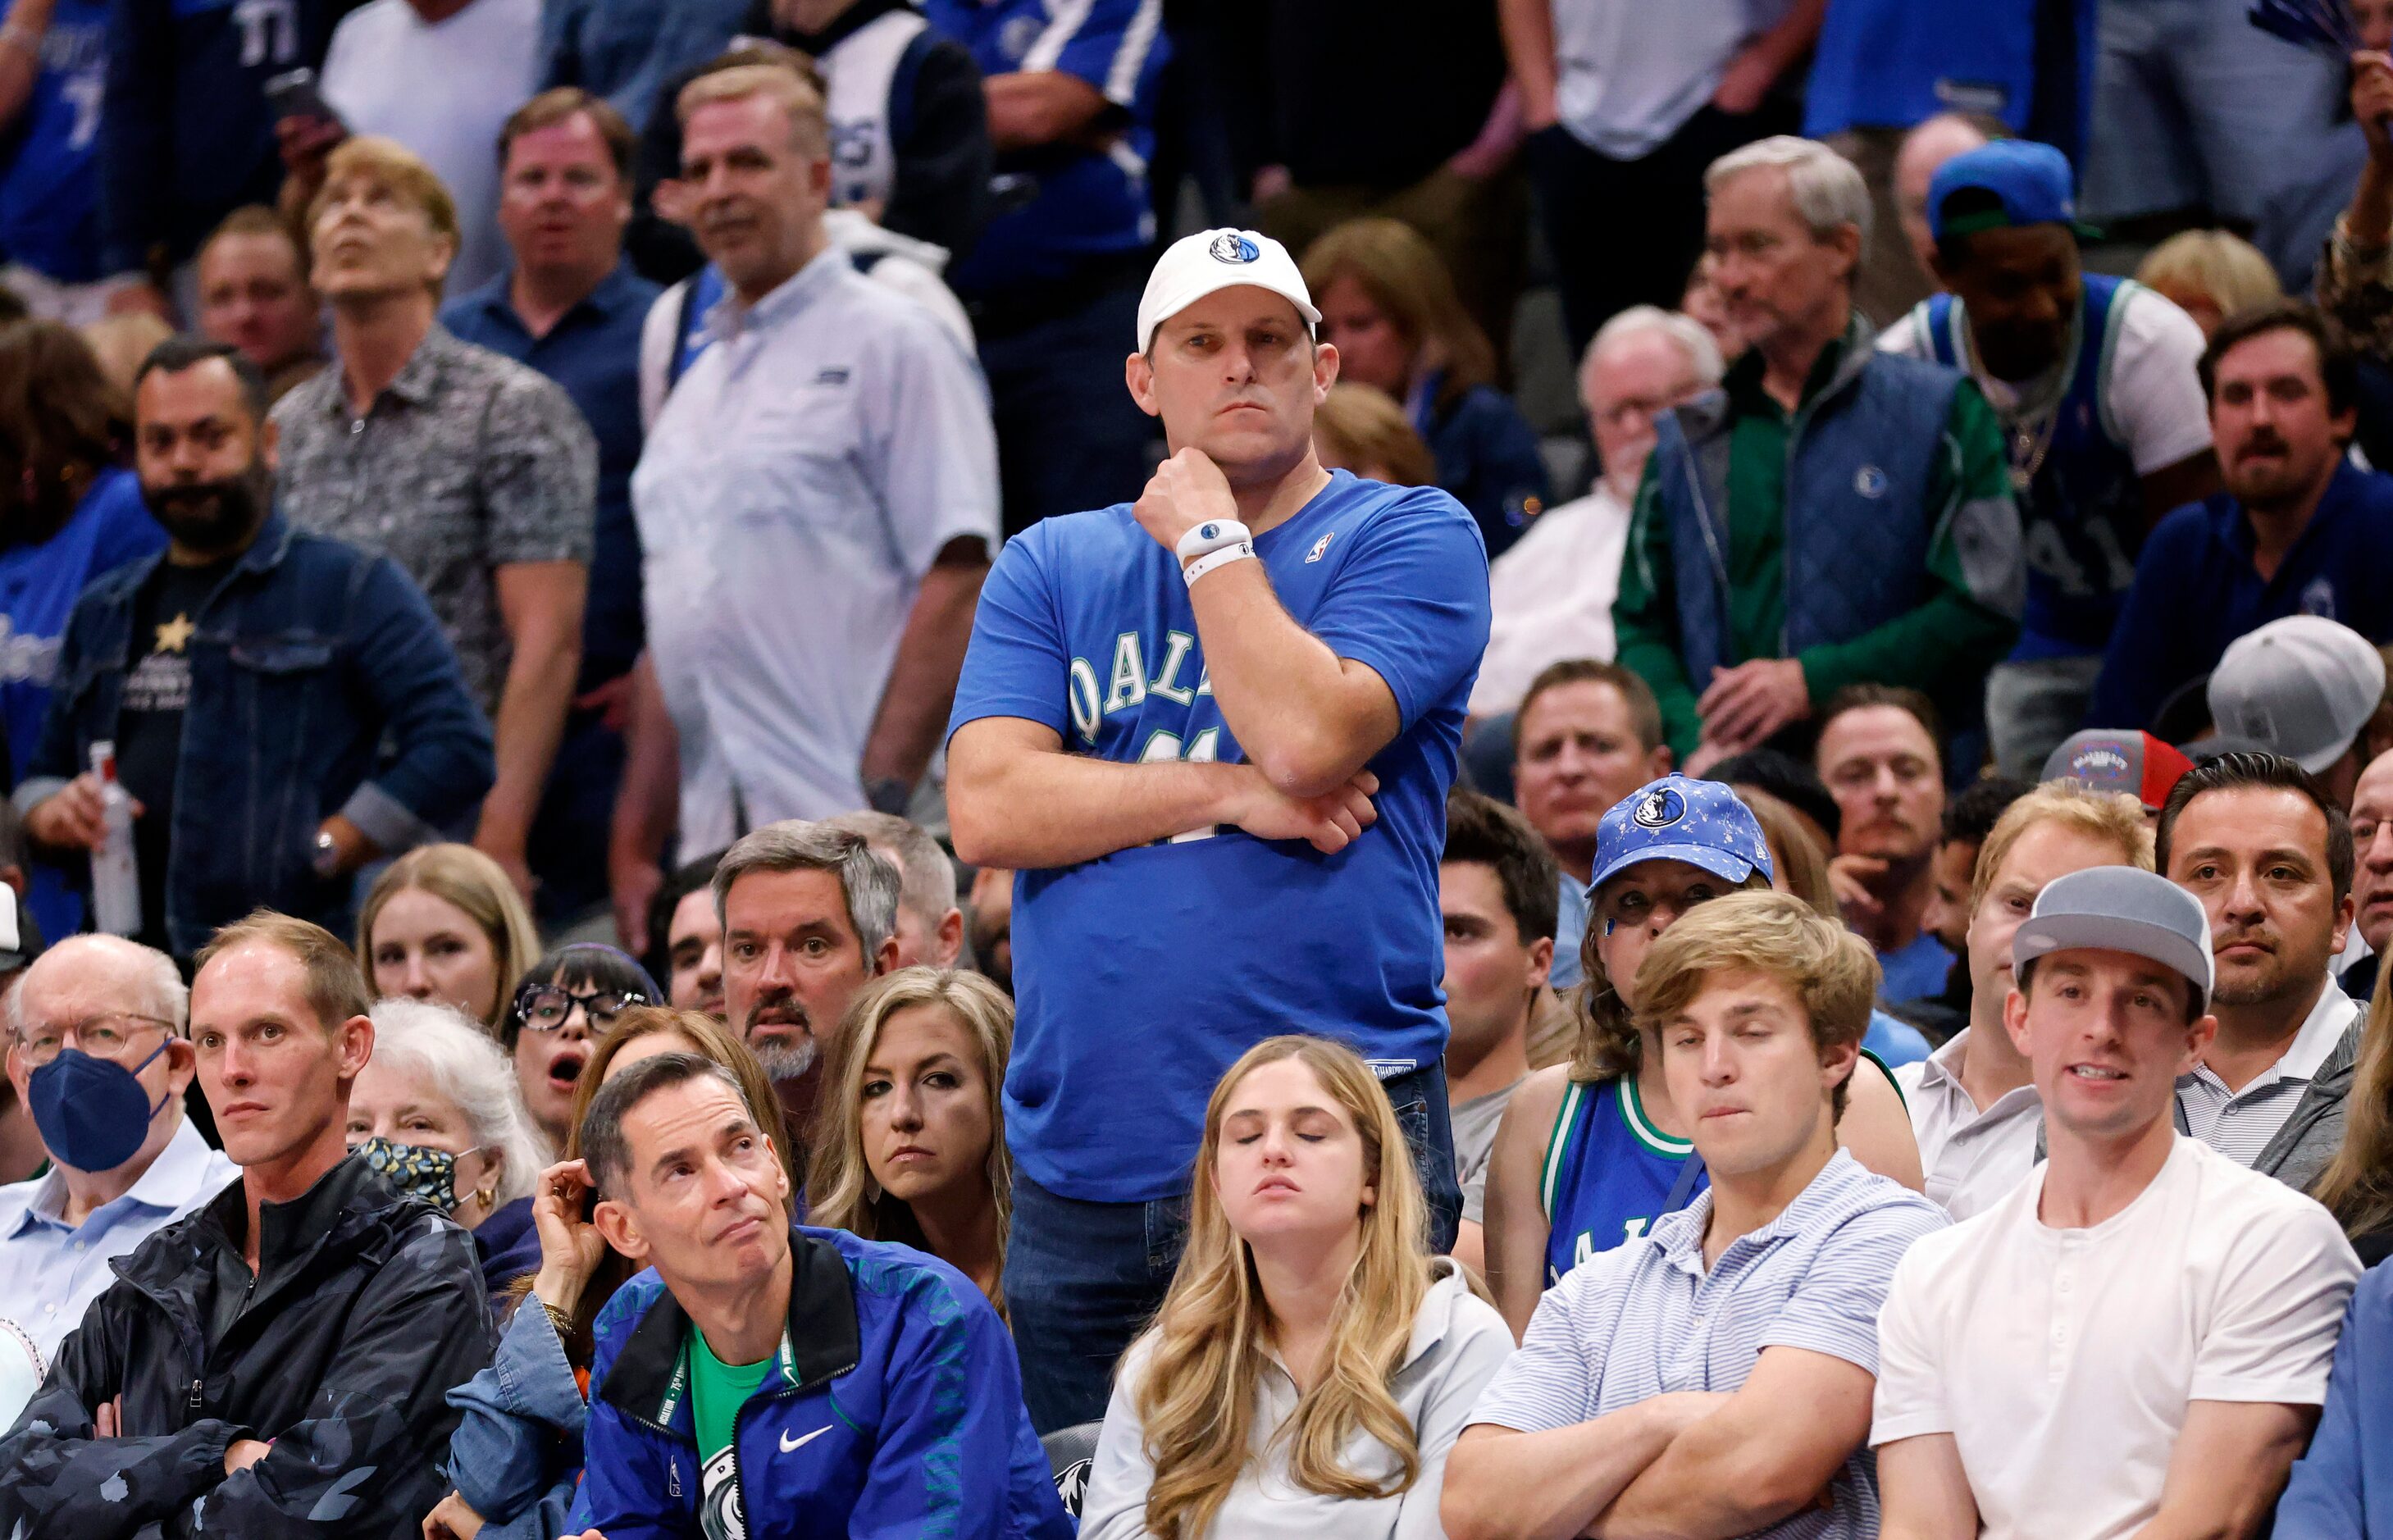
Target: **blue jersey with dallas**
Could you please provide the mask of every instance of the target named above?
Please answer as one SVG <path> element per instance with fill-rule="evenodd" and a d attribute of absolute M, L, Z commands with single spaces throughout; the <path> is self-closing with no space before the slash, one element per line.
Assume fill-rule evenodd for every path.
<path fill-rule="evenodd" d="M 1699 1165 L 1690 1173 L 1693 1142 L 1664 1135 L 1647 1116 L 1633 1077 L 1567 1085 L 1541 1172 L 1540 1197 L 1550 1225 L 1546 1264 L 1550 1286 L 1578 1263 L 1643 1235 L 1662 1214 L 1686 1207 L 1709 1182 Z"/>
<path fill-rule="evenodd" d="M 1048 1189 L 1084 1202 L 1140 1202 L 1185 1192 L 1205 1104 L 1219 1077 L 1246 1048 L 1280 1032 L 1314 1032 L 1349 1040 L 1385 1075 L 1433 1063 L 1445 1049 L 1438 868 L 1465 705 L 1489 629 L 1486 562 L 1475 522 L 1447 493 L 1364 481 L 1340 471 L 1307 505 L 1253 542 L 1280 602 L 1300 625 L 1385 680 L 1401 712 L 1400 733 L 1376 758 L 1378 822 L 1336 856 L 1300 842 L 1263 842 L 1228 826 L 1016 878 L 1013 932 L 1018 1024 L 1005 1090 L 1008 1135 L 1020 1168 Z M 1120 763 L 1243 759 L 1214 699 L 1180 564 L 1121 505 L 1043 521 L 1006 543 L 983 592 L 948 731 L 986 716 L 1020 717 L 1054 729 L 1067 751 Z"/>
<path fill-rule="evenodd" d="M 0 147 L 0 254 L 64 284 L 88 282 L 101 277 L 98 247 L 97 150 L 107 63 L 108 8 L 103 0 L 60 0 L 41 44 L 41 65 L 26 105 Z"/>
<path fill-rule="evenodd" d="M 2132 582 L 2144 524 L 2141 488 L 2125 431 L 2112 419 L 2107 375 L 2115 355 L 2115 333 L 2136 285 L 2128 281 L 2088 273 L 2085 277 L 2071 368 L 2059 403 L 2024 466 L 2014 451 L 2014 478 L 2029 474 L 2020 506 L 2027 572 L 2021 633 L 2011 658 L 2021 660 L 2096 655 L 2104 650 Z M 1967 314 L 1952 294 L 1941 293 L 1921 303 L 1920 327 L 1936 362 L 1968 369 L 1962 334 Z M 1890 985 L 1886 998 L 1903 998 Z"/>

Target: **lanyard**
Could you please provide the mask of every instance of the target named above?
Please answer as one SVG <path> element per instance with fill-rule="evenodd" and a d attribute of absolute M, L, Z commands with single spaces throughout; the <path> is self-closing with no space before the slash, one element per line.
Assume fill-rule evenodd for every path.
<path fill-rule="evenodd" d="M 1666 1214 L 1679 1211 L 1691 1200 L 1696 1181 L 1705 1174 L 1706 1168 L 1701 1155 L 1691 1151 L 1683 1162 L 1666 1200 L 1662 1212 Z"/>

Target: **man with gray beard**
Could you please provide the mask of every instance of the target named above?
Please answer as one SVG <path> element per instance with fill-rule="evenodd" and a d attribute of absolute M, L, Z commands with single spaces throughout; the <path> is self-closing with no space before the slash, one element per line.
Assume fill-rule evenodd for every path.
<path fill-rule="evenodd" d="M 723 933 L 723 988 L 728 1026 L 754 1051 L 779 1094 L 791 1129 L 809 1128 L 819 1086 L 819 1039 L 836 1027 L 857 992 L 873 978 L 897 966 L 896 926 L 899 875 L 857 835 L 820 821 L 785 820 L 753 830 L 729 848 L 716 868 L 712 886 Z"/>

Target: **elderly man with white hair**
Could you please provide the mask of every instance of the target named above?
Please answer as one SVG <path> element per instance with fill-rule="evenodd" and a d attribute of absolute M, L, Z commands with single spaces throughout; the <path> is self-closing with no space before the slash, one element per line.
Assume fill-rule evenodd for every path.
<path fill-rule="evenodd" d="M 1779 136 L 1726 154 L 1708 168 L 1706 244 L 1714 286 L 1749 350 L 1726 372 L 1723 387 L 1664 416 L 1641 489 L 1615 611 L 1619 659 L 1654 685 L 1670 745 L 1692 774 L 1773 738 L 1845 685 L 1866 682 L 1922 689 L 1960 722 L 1974 718 L 1985 674 L 2015 641 L 2023 574 L 2020 521 L 1998 423 L 1976 385 L 1951 368 L 1881 353 L 1851 300 L 1852 281 L 1872 219 L 1868 194 L 1857 169 L 1820 143 Z"/>
<path fill-rule="evenodd" d="M 196 1057 L 187 1036 L 188 993 L 174 961 L 163 953 L 114 935 L 92 934 L 66 938 L 36 959 L 6 995 L 7 1074 L 19 1097 L 33 1112 L 52 1168 L 46 1175 L 0 1188 L 0 1316 L 16 1322 L 46 1359 L 81 1321 L 89 1303 L 116 1280 L 110 1262 L 218 1194 L 238 1173 L 223 1153 L 212 1149 L 184 1116 L 184 1094 L 195 1074 Z"/>
<path fill-rule="evenodd" d="M 1531 681 L 1550 664 L 1571 659 L 1612 659 L 1615 649 L 1612 614 L 1634 498 L 1654 439 L 1656 416 L 1719 385 L 1724 369 L 1719 346 L 1696 320 L 1650 306 L 1635 306 L 1615 315 L 1600 329 L 1582 359 L 1578 380 L 1580 398 L 1588 412 L 1602 473 L 1589 495 L 1546 511 L 1490 568 L 1492 627 L 1469 708 L 1474 719 L 1516 711 Z"/>
<path fill-rule="evenodd" d="M 450 1006 L 411 998 L 385 998 L 369 1012 L 376 1032 L 372 1057 L 352 1086 L 347 1122 L 349 1146 L 403 1193 L 423 1198 L 473 1234 L 486 1284 L 495 1301 L 515 1280 L 538 1271 L 541 1247 L 530 1210 L 536 1178 L 555 1156 L 524 1106 L 512 1062 L 490 1035 Z"/>

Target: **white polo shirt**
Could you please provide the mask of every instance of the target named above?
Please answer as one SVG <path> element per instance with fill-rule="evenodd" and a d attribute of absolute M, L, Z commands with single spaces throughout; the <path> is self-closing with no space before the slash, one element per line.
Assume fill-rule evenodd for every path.
<path fill-rule="evenodd" d="M 1961 1082 L 1960 1070 L 1972 1030 L 1966 1027 L 1925 1060 L 1899 1067 L 1894 1074 L 1912 1120 L 1925 1179 L 1925 1194 L 1957 1220 L 1984 1210 L 2019 1184 L 2034 1165 L 2042 1121 L 2040 1095 L 2031 1083 L 2005 1093 L 1990 1106 L 1981 1110 Z"/>
<path fill-rule="evenodd" d="M 1872 1446 L 1935 1433 L 1953 1435 L 1989 1540 L 2110 1540 L 2134 1533 L 2156 1513 L 2169 1461 L 2191 1401 L 2321 1404 L 2347 1299 L 2360 1268 L 2337 1224 L 2320 1204 L 2181 1135 L 2151 1184 L 2121 1212 L 2089 1229 L 2051 1229 L 2037 1215 L 2046 1165 L 1980 1216 L 1918 1240 L 1898 1266 L 1881 1317 Z"/>
<path fill-rule="evenodd" d="M 1649 154 L 1685 124 L 1717 90 L 1724 69 L 1743 46 L 1785 18 L 1788 0 L 1555 0 L 1552 8 L 1557 75 L 1557 111 L 1560 123 L 1577 140 L 1610 158 L 1630 161 Z"/>
<path fill-rule="evenodd" d="M 2189 1130 L 2197 1138 L 2249 1168 L 2290 1118 L 2319 1070 L 2360 1016 L 2360 1007 L 2331 976 L 2324 980 L 2318 998 L 2280 1061 L 2233 1093 L 2205 1064 L 2177 1080 L 2177 1097 Z"/>
<path fill-rule="evenodd" d="M 993 558 L 999 541 L 997 458 L 986 392 L 974 359 L 928 311 L 857 273 L 845 252 L 832 244 L 752 307 L 727 298 L 709 317 L 716 337 L 676 385 L 652 427 L 630 488 L 643 548 L 648 648 L 681 740 L 681 833 L 686 849 L 716 849 L 735 837 L 740 812 L 748 828 L 788 817 L 817 818 L 864 805 L 858 762 L 908 617 L 935 555 L 956 537 L 979 537 Z"/>

